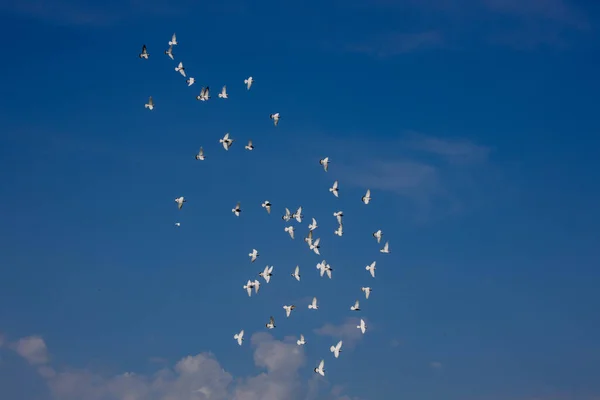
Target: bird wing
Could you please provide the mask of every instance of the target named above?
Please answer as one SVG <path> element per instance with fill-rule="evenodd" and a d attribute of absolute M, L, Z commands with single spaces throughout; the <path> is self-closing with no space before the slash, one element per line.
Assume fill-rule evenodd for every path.
<path fill-rule="evenodd" d="M 313 308 L 314 307 L 318 306 L 317 305 L 317 299 L 315 296 L 312 301 Z"/>
<path fill-rule="evenodd" d="M 274 318 L 272 315 L 270 318 L 270 324 L 273 324 L 274 326 L 274 321 L 275 323 Z"/>
<path fill-rule="evenodd" d="M 324 368 L 324 360 L 320 360 L 322 361 L 319 363 L 318 369 L 322 371 Z"/>
<path fill-rule="evenodd" d="M 248 283 L 246 286 L 246 290 L 248 294 L 248 296 L 251 296 L 252 292 L 252 288 L 251 283 L 249 280 Z"/>
<path fill-rule="evenodd" d="M 356 300 L 354 306 L 357 310 L 359 307 L 359 302 L 360 301 Z"/>
<path fill-rule="evenodd" d="M 172 36 L 172 40 L 170 41 L 175 42 L 176 42 L 176 35 L 175 32 Z"/>
<path fill-rule="evenodd" d="M 299 274 L 299 266 L 296 266 L 294 275 L 298 276 Z"/>
<path fill-rule="evenodd" d="M 151 95 L 149 98 L 149 102 L 148 104 L 152 106 L 153 106 L 154 102 L 153 104 L 153 99 Z"/>

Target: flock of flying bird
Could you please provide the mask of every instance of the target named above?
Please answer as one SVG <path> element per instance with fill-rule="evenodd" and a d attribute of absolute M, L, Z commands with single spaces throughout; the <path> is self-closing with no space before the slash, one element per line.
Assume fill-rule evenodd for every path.
<path fill-rule="evenodd" d="M 315 254 L 320 255 L 320 238 L 313 239 L 313 233 L 318 227 L 316 219 L 312 218 L 307 236 L 303 239 Z M 287 207 L 282 218 L 286 223 L 292 220 L 302 223 L 302 207 L 299 207 L 293 214 Z M 247 291 L 248 297 L 258 293 L 262 283 L 257 279 L 247 281 L 243 288 Z M 315 265 L 322 278 L 325 274 L 331 280 L 333 268 L 324 260 Z M 194 85 L 195 81 L 194 77 L 188 77 L 183 63 L 179 62 L 175 68 L 186 80 L 188 86 Z M 333 234 L 341 237 L 343 233 L 343 226 L 342 219 L 344 215 L 342 211 L 337 211 L 332 214 L 337 219 L 338 227 Z M 163 53 L 174 61 L 173 48 L 179 44 L 174 33 L 168 43 L 169 47 Z M 227 152 L 235 141 L 227 132 L 219 141 Z M 263 278 L 266 284 L 270 282 L 274 267 L 268 265 L 258 275 Z M 201 88 L 200 94 L 195 98 L 200 101 L 208 101 L 210 97 L 209 85 Z M 338 359 L 343 342 L 341 339 L 337 344 L 330 346 L 330 352 Z M 324 361 L 323 358 L 313 372 L 325 377 Z M 294 225 L 285 226 L 284 230 L 292 239 L 296 238 Z M 339 197 L 339 185 L 337 179 L 329 190 L 335 197 Z M 244 340 L 244 330 L 232 336 L 241 347 Z M 231 211 L 237 218 L 242 214 L 241 202 L 237 203 Z M 376 261 L 364 267 L 375 279 Z M 296 306 L 292 304 L 282 306 L 288 319 Z M 144 44 L 138 58 L 148 60 L 150 54 Z M 308 306 L 308 310 L 318 310 L 319 306 L 317 297 L 313 297 L 312 301 Z M 251 263 L 255 262 L 259 256 L 258 250 L 252 248 L 252 252 L 248 254 Z M 329 168 L 329 157 L 318 160 L 326 173 Z M 273 113 L 269 115 L 274 125 L 278 126 L 280 117 L 279 113 Z M 367 327 L 364 319 L 360 319 L 360 323 L 355 327 L 365 334 Z M 368 189 L 361 200 L 367 206 L 371 200 L 371 193 Z M 377 243 L 381 243 L 383 234 L 380 229 L 372 234 Z M 299 266 L 296 266 L 291 276 L 299 282 L 301 278 Z M 217 96 L 222 99 L 228 99 L 228 94 L 225 84 Z M 204 150 L 201 146 L 199 152 L 195 155 L 196 160 L 205 161 Z M 269 329 L 275 329 L 275 318 L 271 316 L 265 326 Z M 272 204 L 267 200 L 261 204 L 267 213 L 271 213 Z M 243 81 L 249 91 L 254 81 L 251 75 Z M 187 200 L 182 196 L 175 199 L 179 210 Z M 360 288 L 368 300 L 372 290 L 369 286 Z M 151 95 L 144 108 L 154 110 L 154 102 Z M 390 253 L 389 242 L 385 242 L 380 252 L 386 254 Z M 298 346 L 306 345 L 305 335 L 300 334 L 300 338 L 296 342 Z M 358 299 L 350 308 L 351 311 L 360 311 L 360 303 Z M 250 151 L 254 149 L 253 143 L 250 139 L 244 149 Z M 175 226 L 181 226 L 178 221 Z"/>

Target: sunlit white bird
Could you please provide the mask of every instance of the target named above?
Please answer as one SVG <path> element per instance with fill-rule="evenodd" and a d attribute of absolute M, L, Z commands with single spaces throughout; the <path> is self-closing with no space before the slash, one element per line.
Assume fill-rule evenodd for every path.
<path fill-rule="evenodd" d="M 370 189 L 369 188 L 364 196 L 362 196 L 362 201 L 365 205 L 369 204 L 369 203 L 371 199 Z"/>
<path fill-rule="evenodd" d="M 244 80 L 244 82 L 247 86 L 247 90 L 251 90 L 250 89 L 254 81 L 253 77 L 251 76 Z"/>
<path fill-rule="evenodd" d="M 186 77 L 186 74 L 185 69 L 182 62 L 179 62 L 178 66 L 176 68 L 175 66 L 175 71 L 179 72 L 183 77 Z"/>
<path fill-rule="evenodd" d="M 293 226 L 289 226 L 284 228 L 285 232 L 287 232 L 293 240 L 294 238 L 294 228 Z"/>
<path fill-rule="evenodd" d="M 353 306 L 350 307 L 350 310 L 355 311 L 360 311 L 360 307 L 359 300 L 356 300 Z"/>
<path fill-rule="evenodd" d="M 362 318 L 360 321 L 360 324 L 356 327 L 361 330 L 362 334 L 364 334 L 366 332 L 367 326 L 364 320 Z"/>
<path fill-rule="evenodd" d="M 241 330 L 240 332 L 234 335 L 234 339 L 237 340 L 238 345 L 241 346 L 244 339 L 244 330 Z"/>
<path fill-rule="evenodd" d="M 324 361 L 325 360 L 321 360 L 318 366 L 319 367 L 314 368 L 314 372 L 319 374 L 320 375 L 324 377 L 325 376 Z"/>
<path fill-rule="evenodd" d="M 284 305 L 283 307 L 286 313 L 286 317 L 290 317 L 291 311 L 295 309 L 295 305 Z"/>
<path fill-rule="evenodd" d="M 261 284 L 259 280 L 255 279 L 253 283 L 253 286 L 255 290 L 255 293 L 258 293 L 260 288 Z"/>
<path fill-rule="evenodd" d="M 300 279 L 299 266 L 296 266 L 294 273 L 291 274 L 291 276 L 295 278 L 298 281 L 300 281 Z"/>
<path fill-rule="evenodd" d="M 389 241 L 385 243 L 383 248 L 381 249 L 380 250 L 381 253 L 388 254 L 390 253 L 389 246 Z"/>
<path fill-rule="evenodd" d="M 177 198 L 176 197 L 175 201 L 178 205 L 178 209 L 181 209 L 186 201 L 184 197 L 182 196 Z"/>
<path fill-rule="evenodd" d="M 314 251 L 315 254 L 320 255 L 320 250 L 319 252 L 320 246 L 320 238 L 317 238 L 313 243 L 309 245 L 309 248 Z"/>
<path fill-rule="evenodd" d="M 333 185 L 329 190 L 335 197 L 339 197 L 338 181 L 336 180 L 333 184 Z"/>
<path fill-rule="evenodd" d="M 371 264 L 365 267 L 368 272 L 370 273 L 373 278 L 375 278 L 376 261 L 373 261 Z"/>
<path fill-rule="evenodd" d="M 310 231 L 312 231 L 316 229 L 318 227 L 317 222 L 315 218 L 312 218 L 312 222 L 308 227 Z"/>
<path fill-rule="evenodd" d="M 381 239 L 383 234 L 381 230 L 379 230 L 373 233 L 373 237 L 377 240 L 377 243 L 380 243 Z"/>
<path fill-rule="evenodd" d="M 297 345 L 300 346 L 305 344 L 306 342 L 304 337 L 302 333 L 300 336 L 300 339 L 297 340 Z"/>
<path fill-rule="evenodd" d="M 339 225 L 342 225 L 343 211 L 337 211 L 333 213 L 333 216 L 336 217 L 337 221 Z"/>
<path fill-rule="evenodd" d="M 308 305 L 308 309 L 318 310 L 318 302 L 316 297 L 313 297 L 311 304 Z"/>
<path fill-rule="evenodd" d="M 180 227 L 181 224 L 178 222 L 177 223 L 176 221 L 175 226 Z"/>
<path fill-rule="evenodd" d="M 313 243 L 313 232 L 311 231 L 309 231 L 307 235 L 304 239 L 304 241 L 308 244 L 309 248 Z"/>
<path fill-rule="evenodd" d="M 221 92 L 218 95 L 219 98 L 227 99 L 228 98 L 227 89 L 226 91 L 226 86 L 225 84 L 222 88 Z"/>
<path fill-rule="evenodd" d="M 253 140 L 249 140 L 247 145 L 245 147 L 246 150 L 252 151 L 254 148 L 252 141 Z"/>
<path fill-rule="evenodd" d="M 341 351 L 341 349 L 343 341 L 341 339 L 334 347 L 333 344 L 330 348 L 330 350 L 334 355 L 335 358 L 338 358 Z"/>
<path fill-rule="evenodd" d="M 302 221 L 302 216 L 303 218 L 302 211 L 302 207 L 299 207 L 296 212 L 292 214 L 292 218 L 293 218 L 299 223 L 303 222 Z"/>
<path fill-rule="evenodd" d="M 340 237 L 343 235 L 343 225 L 340 224 L 336 230 L 335 229 L 334 234 Z"/>
<path fill-rule="evenodd" d="M 328 157 L 324 157 L 326 158 L 320 159 L 319 163 L 323 166 L 323 168 L 327 173 L 328 169 L 328 166 L 329 162 L 330 162 Z"/>
<path fill-rule="evenodd" d="M 278 113 L 272 113 L 274 114 L 270 114 L 270 119 L 272 119 L 275 127 L 276 125 L 277 127 L 280 118 L 280 114 Z"/>
<path fill-rule="evenodd" d="M 269 321 L 266 325 L 266 326 L 268 329 L 272 329 L 276 327 L 275 325 L 275 321 L 273 316 L 271 316 Z"/>
<path fill-rule="evenodd" d="M 330 265 L 325 261 L 327 260 L 323 260 L 323 261 L 317 264 L 316 267 L 320 272 L 320 276 L 323 277 L 325 273 L 326 273 L 330 280 L 332 277 L 332 270 L 333 270 Z"/>
<path fill-rule="evenodd" d="M 247 291 L 249 298 L 252 294 L 252 288 L 254 287 L 254 283 L 250 280 L 248 280 L 246 284 L 242 287 Z"/>
<path fill-rule="evenodd" d="M 142 46 L 142 50 L 140 54 L 139 53 L 139 58 L 148 60 L 147 59 L 149 58 L 149 53 L 147 52 L 147 48 L 145 44 Z"/>
<path fill-rule="evenodd" d="M 263 278 L 266 282 L 267 283 L 269 283 L 272 275 L 272 273 L 274 266 L 269 266 L 267 265 L 263 271 L 264 272 L 259 273 L 259 276 Z"/>
<path fill-rule="evenodd" d="M 236 217 L 239 217 L 240 214 L 242 210 L 241 210 L 240 206 L 240 202 L 237 202 L 235 208 L 232 209 L 232 214 L 233 212 Z"/>
<path fill-rule="evenodd" d="M 229 150 L 229 149 L 234 141 L 234 139 L 230 138 L 230 134 L 228 133 L 226 133 L 223 138 L 218 141 L 221 143 L 222 143 L 223 147 L 226 151 Z"/>
<path fill-rule="evenodd" d="M 251 260 L 251 262 L 255 262 L 257 258 L 258 256 L 259 258 L 259 252 L 255 249 L 254 248 L 250 254 L 249 252 L 249 256 Z"/>
<path fill-rule="evenodd" d="M 154 106 L 154 104 L 152 96 L 149 96 L 149 98 L 148 103 L 145 104 L 145 108 L 150 109 L 148 110 L 153 110 Z"/>
<path fill-rule="evenodd" d="M 267 200 L 266 200 L 260 205 L 264 208 L 265 208 L 268 213 L 269 215 L 271 211 L 271 208 L 272 204 Z"/>
<path fill-rule="evenodd" d="M 361 292 L 362 290 L 365 294 L 365 298 L 368 299 L 369 299 L 370 294 L 372 291 L 373 290 L 369 287 L 361 287 Z"/>
<path fill-rule="evenodd" d="M 195 155 L 196 160 L 200 160 L 204 161 L 205 159 L 205 157 L 203 147 L 200 147 L 198 154 Z"/>
<path fill-rule="evenodd" d="M 167 43 L 171 46 L 178 45 L 177 38 L 176 40 L 176 35 L 175 32 L 172 36 L 171 40 Z"/>
<path fill-rule="evenodd" d="M 166 55 L 173 60 L 174 60 L 173 52 L 173 47 L 171 44 L 168 49 L 164 51 L 165 55 Z"/>
<path fill-rule="evenodd" d="M 210 98 L 209 86 L 206 87 L 202 87 L 201 90 L 200 94 L 196 96 L 196 99 L 200 101 L 208 101 Z"/>
<path fill-rule="evenodd" d="M 193 85 L 195 82 L 195 78 L 191 77 L 189 77 L 186 81 L 186 82 L 188 86 L 188 87 Z"/>
<path fill-rule="evenodd" d="M 283 220 L 287 222 L 291 220 L 292 216 L 292 215 L 288 208 L 285 208 L 285 213 L 282 217 Z"/>

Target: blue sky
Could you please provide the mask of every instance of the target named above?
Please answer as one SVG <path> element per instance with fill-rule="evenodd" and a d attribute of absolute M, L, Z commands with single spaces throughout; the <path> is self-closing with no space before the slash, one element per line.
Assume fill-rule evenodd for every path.
<path fill-rule="evenodd" d="M 0 397 L 17 400 L 233 399 L 238 400 L 370 400 L 393 398 L 479 400 L 586 400 L 600 397 L 598 294 L 600 169 L 598 158 L 598 3 L 587 1 L 548 0 L 308 1 L 303 3 L 226 1 L 213 6 L 155 1 L 102 2 L 58 0 L 53 2 L 11 1 L 0 4 L 0 29 L 4 40 L 1 70 L 0 131 Z M 361 338 L 349 308 L 367 284 L 375 290 L 358 315 L 366 319 L 370 330 Z M 180 42 L 173 52 L 198 83 L 189 88 L 163 52 L 173 31 Z M 273 280 L 250 299 L 241 287 L 267 264 L 275 266 Z M 284 233 L 283 209 L 303 206 L 305 218 L 293 241 Z M 318 221 L 323 257 L 312 254 L 301 240 L 313 215 Z M 335 270 L 332 281 L 320 279 L 314 265 L 325 258 Z M 383 256 L 371 233 L 381 228 L 393 253 Z M 336 210 L 344 210 L 344 237 L 334 236 Z M 203 84 L 212 87 L 212 99 L 204 104 L 194 99 Z M 312 370 L 322 357 L 326 360 L 327 379 L 316 379 Z M 336 361 L 327 348 L 342 337 L 345 351 Z M 217 142 L 227 131 L 237 140 L 228 153 Z M 306 307 L 312 295 L 320 298 L 321 308 L 312 314 Z M 231 337 L 243 327 L 247 339 L 240 349 Z M 372 190 L 373 202 L 366 207 L 359 200 L 367 187 Z M 326 188 L 339 179 L 340 199 L 333 198 Z M 378 276 L 371 278 L 363 267 L 376 259 Z M 276 316 L 277 328 L 269 333 L 264 327 L 270 314 Z M 297 304 L 291 319 L 284 319 L 283 304 Z M 317 163 L 325 155 L 333 160 L 326 174 Z M 145 42 L 151 57 L 147 62 L 136 57 Z M 226 83 L 231 98 L 217 99 L 217 90 Z M 239 220 L 229 212 L 238 200 L 243 204 Z M 188 201 L 180 212 L 172 199 L 184 195 Z M 274 204 L 271 216 L 259 206 L 266 198 Z M 199 163 L 193 157 L 202 145 L 208 160 Z M 301 266 L 301 283 L 289 276 L 296 264 Z M 275 128 L 267 116 L 280 111 L 281 123 Z M 253 247 L 262 253 L 253 265 L 247 256 Z M 142 106 L 152 94 L 156 107 L 151 113 Z M 293 340 L 303 332 L 307 345 L 298 349 Z M 256 81 L 248 92 L 242 81 L 251 74 Z M 247 139 L 254 140 L 255 152 L 242 150 Z"/>

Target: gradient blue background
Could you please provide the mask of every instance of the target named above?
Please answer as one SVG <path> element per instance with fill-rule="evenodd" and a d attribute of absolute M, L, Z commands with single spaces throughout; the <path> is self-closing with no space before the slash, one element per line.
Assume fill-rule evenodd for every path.
<path fill-rule="evenodd" d="M 308 348 L 307 375 L 331 342 L 310 332 L 326 322 L 341 323 L 364 284 L 376 289 L 363 309 L 373 328 L 341 364 L 329 364 L 329 378 L 360 398 L 469 399 L 587 399 L 600 394 L 599 252 L 600 195 L 597 2 L 588 1 L 543 1 L 353 2 L 224 2 L 219 6 L 134 2 L 55 2 L 53 9 L 22 1 L 0 6 L 0 34 L 4 38 L 0 71 L 0 330 L 9 338 L 42 334 L 56 363 L 75 368 L 151 373 L 150 356 L 174 362 L 187 354 L 210 350 L 234 377 L 254 373 L 250 348 L 236 346 L 230 336 L 243 327 L 248 334 L 262 330 L 270 314 L 283 318 L 282 304 L 298 301 L 299 312 L 277 326 L 275 337 L 303 333 L 318 346 Z M 45 393 L 25 366 L 5 354 L 2 383 L 9 399 L 34 399 Z M 478 157 L 468 162 L 450 162 L 431 147 L 414 145 L 437 137 L 450 155 L 457 140 Z M 241 287 L 268 263 L 275 265 L 273 281 L 250 300 Z M 282 209 L 303 206 L 305 218 L 294 242 L 283 232 Z M 190 89 L 163 52 L 173 31 L 180 41 L 174 52 L 197 82 Z M 318 219 L 323 258 L 311 254 L 301 240 L 312 215 Z M 320 280 L 313 265 L 325 257 L 335 269 L 333 281 Z M 371 233 L 381 227 L 393 253 L 381 256 Z M 334 210 L 345 212 L 345 236 L 336 238 Z M 305 311 L 308 296 L 318 295 L 323 307 L 313 316 Z M 205 104 L 194 100 L 203 84 L 212 87 L 212 99 Z M 227 131 L 237 140 L 227 153 L 217 141 Z M 366 187 L 371 187 L 374 200 L 368 207 L 359 202 Z M 363 267 L 377 259 L 377 278 L 372 281 Z M 326 191 L 335 178 L 340 180 L 340 199 Z M 332 160 L 329 173 L 323 172 L 317 161 L 327 154 Z M 240 199 L 244 214 L 237 220 L 229 211 Z M 304 280 L 298 284 L 289 275 L 298 263 Z M 208 160 L 198 163 L 193 157 L 202 144 Z M 231 99 L 216 98 L 222 84 L 227 84 Z M 137 58 L 142 43 L 148 45 L 149 61 Z M 274 204 L 269 217 L 259 205 L 267 198 Z M 151 94 L 157 107 L 151 113 L 142 106 Z M 262 253 L 253 266 L 247 256 L 253 247 Z M 276 129 L 267 116 L 280 111 L 281 123 Z M 421 170 L 430 178 L 403 184 Z M 186 196 L 186 206 L 179 212 L 173 198 Z M 255 85 L 247 92 L 242 81 L 252 74 Z M 255 142 L 255 152 L 242 150 L 249 137 Z"/>

